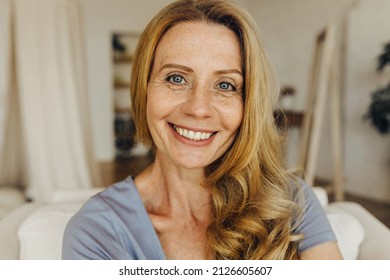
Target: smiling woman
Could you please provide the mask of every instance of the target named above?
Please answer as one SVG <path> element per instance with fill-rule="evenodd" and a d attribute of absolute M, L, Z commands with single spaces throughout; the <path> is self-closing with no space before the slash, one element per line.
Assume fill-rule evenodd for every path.
<path fill-rule="evenodd" d="M 68 224 L 63 241 L 63 258 L 70 259 L 273 259 L 341 258 L 334 235 L 323 211 L 310 188 L 285 170 L 282 160 L 281 142 L 274 122 L 273 109 L 274 94 L 280 91 L 272 84 L 272 71 L 253 20 L 246 12 L 227 1 L 217 0 L 179 0 L 165 7 L 153 18 L 141 36 L 134 58 L 131 81 L 132 107 L 137 139 L 155 150 L 155 161 L 135 178 L 131 176 L 90 199 Z"/>
<path fill-rule="evenodd" d="M 171 162 L 180 167 L 203 169 L 222 156 L 231 145 L 235 137 L 242 120 L 243 110 L 243 100 L 241 95 L 243 84 L 240 44 L 234 32 L 224 26 L 202 22 L 187 22 L 172 27 L 163 37 L 157 47 L 154 61 L 147 90 L 147 113 L 148 127 L 156 147 L 156 163 L 162 161 L 166 164 Z M 193 36 L 200 33 L 202 36 Z"/>

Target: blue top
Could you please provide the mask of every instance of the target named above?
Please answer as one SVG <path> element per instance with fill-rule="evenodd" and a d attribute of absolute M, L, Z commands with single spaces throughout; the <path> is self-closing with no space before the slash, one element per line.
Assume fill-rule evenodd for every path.
<path fill-rule="evenodd" d="M 62 259 L 113 259 L 120 260 L 139 259 L 143 260 L 147 259 L 162 260 L 167 259 L 137 189 L 131 176 L 119 182 L 90 198 L 76 214 L 69 221 L 64 233 Z M 322 207 L 310 187 L 303 185 L 306 206 L 302 221 L 294 231 L 305 233 L 299 248 L 300 252 L 324 242 L 337 241 Z"/>

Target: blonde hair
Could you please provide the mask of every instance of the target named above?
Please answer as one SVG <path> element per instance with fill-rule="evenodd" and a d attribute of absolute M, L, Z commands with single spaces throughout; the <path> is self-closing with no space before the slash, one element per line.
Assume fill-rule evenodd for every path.
<path fill-rule="evenodd" d="M 243 96 L 245 108 L 242 123 L 232 147 L 219 159 L 209 166 L 207 172 L 208 185 L 212 193 L 214 219 L 208 229 L 209 245 L 217 259 L 290 259 L 297 258 L 297 241 L 302 237 L 292 234 L 294 219 L 298 218 L 299 210 L 298 204 L 294 200 L 294 189 L 292 185 L 292 178 L 284 168 L 281 150 L 282 142 L 275 125 L 273 114 L 274 105 L 279 89 L 274 73 L 261 42 L 256 24 L 249 14 L 232 3 L 221 0 L 179 0 L 163 8 L 150 22 L 141 36 L 136 50 L 131 79 L 131 92 L 133 116 L 136 129 L 136 139 L 154 148 L 154 143 L 149 131 L 146 118 L 147 86 L 157 46 L 162 37 L 168 29 L 181 22 L 192 21 L 203 21 L 223 25 L 235 32 L 240 39 L 245 83 Z"/>

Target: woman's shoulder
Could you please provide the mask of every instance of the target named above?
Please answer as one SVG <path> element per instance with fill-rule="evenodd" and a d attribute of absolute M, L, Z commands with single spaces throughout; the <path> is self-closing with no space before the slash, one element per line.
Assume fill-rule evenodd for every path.
<path fill-rule="evenodd" d="M 295 199 L 304 209 L 306 212 L 308 207 L 314 207 L 322 209 L 322 204 L 315 190 L 316 188 L 309 184 L 303 179 L 301 178 L 297 178 L 294 182 L 294 189 Z"/>
<path fill-rule="evenodd" d="M 126 203 L 124 204 L 129 205 L 129 201 L 138 201 L 140 198 L 132 176 L 128 176 L 127 178 L 123 180 L 113 184 L 102 191 L 91 197 L 91 200 L 96 200 L 106 204 L 114 207 L 119 204 Z"/>
<path fill-rule="evenodd" d="M 298 203 L 302 207 L 309 205 L 314 201 L 316 203 L 317 199 L 312 186 L 308 184 L 305 180 L 300 177 L 291 174 L 290 179 L 291 195 L 294 201 Z"/>
<path fill-rule="evenodd" d="M 118 216 L 125 212 L 131 208 L 138 209 L 142 204 L 140 204 L 140 198 L 137 190 L 134 184 L 133 178 L 130 175 L 129 177 L 108 187 L 104 190 L 94 195 L 86 201 L 74 217 L 88 217 L 90 218 L 97 217 L 101 218 L 111 213 L 116 213 Z"/>
<path fill-rule="evenodd" d="M 139 222 L 145 220 L 144 208 L 140 200 L 131 177 L 120 182 L 116 183 L 99 193 L 91 197 L 70 220 L 67 225 L 64 235 L 63 244 L 63 257 L 67 259 L 75 259 L 84 258 L 101 259 L 106 258 L 122 259 L 131 258 L 128 251 L 123 246 L 123 244 L 131 244 L 131 238 L 136 236 L 136 232 L 145 225 Z"/>

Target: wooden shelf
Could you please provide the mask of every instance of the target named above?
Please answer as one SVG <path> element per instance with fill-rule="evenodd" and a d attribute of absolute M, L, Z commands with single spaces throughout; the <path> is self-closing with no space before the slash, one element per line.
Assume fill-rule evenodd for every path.
<path fill-rule="evenodd" d="M 114 135 L 115 137 L 119 139 L 119 138 L 124 139 L 133 139 L 132 134 L 132 132 L 130 131 L 122 131 L 120 132 L 115 132 Z"/>
<path fill-rule="evenodd" d="M 130 84 L 125 82 L 121 83 L 123 82 L 115 82 L 114 84 L 114 88 L 117 89 L 128 89 L 130 88 Z"/>
<path fill-rule="evenodd" d="M 282 87 L 280 91 L 280 95 L 283 97 L 284 96 L 290 96 L 295 95 L 295 88 L 291 86 L 284 86 L 286 87 Z"/>
<path fill-rule="evenodd" d="M 277 124 L 280 128 L 293 127 L 299 127 L 302 125 L 304 117 L 304 113 L 300 111 L 284 110 L 277 110 L 274 112 L 274 116 Z"/>
<path fill-rule="evenodd" d="M 133 57 L 129 56 L 126 56 L 122 57 L 114 57 L 113 60 L 114 63 L 132 63 L 133 61 Z"/>
<path fill-rule="evenodd" d="M 131 109 L 130 107 L 126 108 L 121 108 L 115 107 L 114 112 L 114 113 L 119 114 L 130 114 L 130 109 Z"/>

